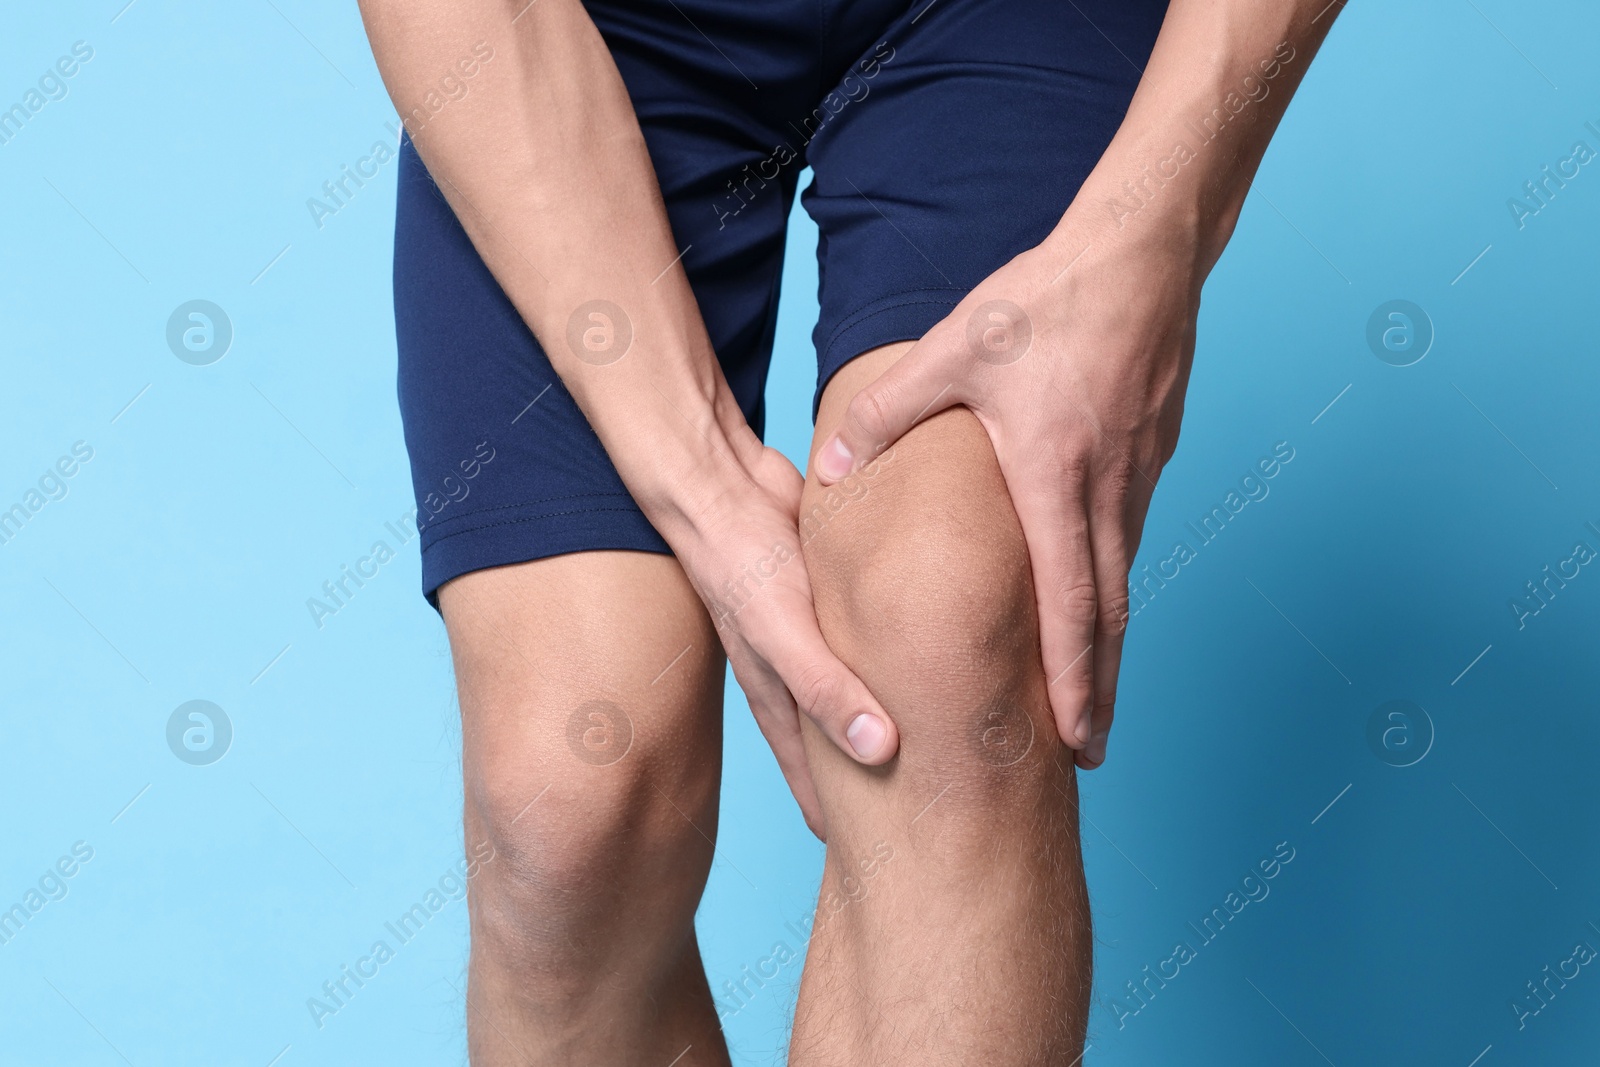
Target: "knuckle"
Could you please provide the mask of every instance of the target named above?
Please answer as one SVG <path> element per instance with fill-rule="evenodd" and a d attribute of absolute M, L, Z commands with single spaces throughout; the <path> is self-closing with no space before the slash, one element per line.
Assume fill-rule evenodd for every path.
<path fill-rule="evenodd" d="M 1125 632 L 1127 625 L 1130 601 L 1126 592 L 1119 592 L 1113 595 L 1101 598 L 1097 610 L 1097 628 L 1103 634 L 1115 636 Z"/>
<path fill-rule="evenodd" d="M 1078 487 L 1088 483 L 1093 467 L 1092 443 L 1072 434 L 1054 444 L 1048 457 L 1051 464 L 1055 467 L 1058 476 L 1068 487 Z"/>
<path fill-rule="evenodd" d="M 791 690 L 797 705 L 803 713 L 820 722 L 825 722 L 837 706 L 842 689 L 837 673 L 825 664 L 813 662 L 801 669 Z"/>
<path fill-rule="evenodd" d="M 1173 416 L 1163 420 L 1162 433 L 1157 447 L 1158 469 L 1163 468 L 1174 456 L 1178 447 L 1182 432 L 1181 406 Z"/>
<path fill-rule="evenodd" d="M 1058 608 L 1069 621 L 1077 623 L 1091 623 L 1096 619 L 1099 608 L 1099 599 L 1095 586 L 1091 583 L 1080 581 L 1070 581 L 1065 583 L 1058 589 L 1055 599 Z"/>
<path fill-rule="evenodd" d="M 891 411 L 888 401 L 879 388 L 859 392 L 849 406 L 850 419 L 874 446 L 886 440 L 889 434 Z"/>
<path fill-rule="evenodd" d="M 1111 506 L 1116 513 L 1120 514 L 1123 500 L 1128 496 L 1136 475 L 1136 467 L 1133 461 L 1120 456 L 1101 476 L 1101 489 L 1112 502 Z"/>

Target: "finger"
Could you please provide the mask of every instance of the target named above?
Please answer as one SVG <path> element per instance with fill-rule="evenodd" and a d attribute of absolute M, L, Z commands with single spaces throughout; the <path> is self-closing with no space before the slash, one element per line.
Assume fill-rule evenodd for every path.
<path fill-rule="evenodd" d="M 1014 481 L 1008 476 L 1008 484 L 1019 487 L 1012 495 L 1028 548 L 1038 606 L 1041 648 L 1052 712 L 1062 741 L 1074 749 L 1083 749 L 1089 741 L 1093 699 L 1094 655 L 1097 601 L 1093 559 L 1082 477 L 1070 473 L 1064 482 L 1059 471 L 1035 471 L 1025 479 Z M 1037 490 L 1031 487 L 1049 483 L 1049 489 Z"/>
<path fill-rule="evenodd" d="M 747 686 L 741 681 L 757 724 L 773 753 L 808 826 L 820 840 L 826 842 L 826 830 L 820 802 L 811 774 L 798 722 L 798 713 L 794 703 L 778 678 L 773 676 L 768 680 Z"/>
<path fill-rule="evenodd" d="M 876 457 L 919 422 L 960 402 L 953 363 L 940 357 L 947 330 L 929 334 L 875 380 L 855 394 L 837 428 L 815 452 L 813 466 L 822 485 L 830 485 L 850 474 L 859 465 Z"/>
<path fill-rule="evenodd" d="M 1115 715 L 1116 684 L 1120 676 L 1120 666 L 1127 628 L 1133 617 L 1130 602 L 1123 600 L 1121 632 L 1115 635 L 1116 662 L 1109 668 L 1111 688 L 1108 694 L 1097 686 L 1096 714 L 1091 727 L 1091 744 L 1087 753 L 1080 757 L 1079 766 L 1089 770 L 1104 762 L 1106 749 L 1106 740 Z M 1130 492 L 1123 504 L 1121 563 L 1116 566 L 1114 578 L 1097 579 L 1097 586 L 1104 588 L 1103 582 L 1115 580 L 1119 590 L 1127 591 L 1132 562 L 1136 557 L 1142 538 L 1144 522 L 1149 508 L 1153 486 L 1148 480 L 1130 482 Z M 1095 541 L 1097 575 L 1102 571 L 1099 541 Z M 1106 528 L 1109 539 L 1112 521 L 1108 516 Z M 1096 671 L 1097 684 L 1100 679 L 1100 668 L 1097 664 Z M 1100 708 L 1102 704 L 1106 705 L 1102 718 Z M 1097 736 L 1100 740 L 1097 748 L 1094 741 Z"/>
<path fill-rule="evenodd" d="M 756 724 L 769 746 L 809 828 L 822 841 L 826 842 L 826 825 L 799 727 L 798 710 L 783 682 L 763 661 L 744 637 L 729 625 L 731 616 L 714 613 L 715 625 L 736 681 L 744 694 Z M 696 589 L 708 605 L 712 605 L 696 583 Z"/>
<path fill-rule="evenodd" d="M 1116 695 L 1129 608 L 1127 588 L 1130 549 L 1127 538 L 1128 479 L 1132 470 L 1117 469 L 1093 481 L 1090 491 L 1090 533 L 1097 598 L 1096 627 L 1094 644 L 1093 697 L 1089 744 L 1076 758 L 1077 766 L 1090 770 L 1104 763 L 1108 736 L 1115 714 Z"/>
<path fill-rule="evenodd" d="M 835 745 L 857 762 L 874 767 L 890 760 L 898 749 L 898 733 L 891 719 L 863 683 L 837 658 L 822 637 L 808 596 L 784 600 L 775 626 L 762 629 L 764 646 L 755 649 L 772 667 L 792 695 L 799 712 L 809 717 Z"/>

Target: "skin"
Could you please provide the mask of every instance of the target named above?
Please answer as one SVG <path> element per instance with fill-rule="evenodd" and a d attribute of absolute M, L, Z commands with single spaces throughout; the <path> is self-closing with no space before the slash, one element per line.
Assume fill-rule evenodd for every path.
<path fill-rule="evenodd" d="M 1076 826 L 1076 770 L 1103 762 L 1127 612 L 1126 578 L 1155 481 L 1176 445 L 1201 287 L 1232 231 L 1257 164 L 1338 6 L 1265 0 L 1175 0 L 1122 129 L 1049 238 L 1002 267 L 921 341 L 862 355 L 826 389 L 809 484 L 745 425 L 707 341 L 626 91 L 598 33 L 576 0 L 365 0 L 361 5 L 380 70 L 402 116 L 480 39 L 496 49 L 470 94 L 420 132 L 415 144 L 485 261 L 533 331 L 673 557 L 589 552 L 463 576 L 440 591 L 462 697 L 467 836 L 497 849 L 473 885 L 469 1037 L 474 1063 L 727 1062 L 692 928 L 715 837 L 722 650 L 828 859 L 797 1015 L 791 1063 L 1071 1063 L 1082 1050 L 1091 943 Z M 567 346 L 568 320 L 595 298 L 619 306 L 634 339 L 625 357 L 601 366 Z M 631 745 L 617 762 L 598 764 L 572 747 L 568 724 L 594 699 L 610 700 L 632 723 Z M 830 482 L 871 476 L 871 489 L 805 539 L 799 525 Z M 1192 119 L 1222 106 L 1223 132 L 1155 182 Z M 777 555 L 785 561 L 759 594 L 732 611 L 726 592 L 746 569 Z M 849 887 L 880 842 L 894 851 L 863 894 Z"/>
<path fill-rule="evenodd" d="M 992 447 L 978 419 L 959 407 L 922 422 L 896 443 L 893 455 L 805 546 L 826 640 L 882 699 L 902 730 L 898 758 L 881 768 L 861 768 L 808 728 L 808 754 L 830 832 L 817 914 L 800 989 L 789 1062 L 800 1067 L 848 1067 L 860 1064 L 1071 1064 L 1082 1050 L 1089 1005 L 1092 941 L 1079 838 L 1074 754 L 1057 736 L 1047 695 L 1026 543 Z M 906 354 L 903 343 L 868 353 L 845 367 L 823 393 L 814 448 L 837 424 L 851 395 Z M 804 492 L 807 511 L 829 491 L 813 477 Z"/>
<path fill-rule="evenodd" d="M 668 1062 L 692 1045 L 677 1067 L 723 1067 L 728 1061 L 695 938 L 693 919 L 713 858 L 720 770 L 724 659 L 708 614 L 672 557 L 632 552 L 586 552 L 467 574 L 441 587 L 440 604 L 452 647 L 462 719 L 465 841 L 479 854 L 493 850 L 468 886 L 472 944 L 467 991 L 469 1053 L 478 1067 Z M 628 743 L 600 733 L 574 749 L 570 723 L 593 700 L 608 700 L 627 717 Z"/>

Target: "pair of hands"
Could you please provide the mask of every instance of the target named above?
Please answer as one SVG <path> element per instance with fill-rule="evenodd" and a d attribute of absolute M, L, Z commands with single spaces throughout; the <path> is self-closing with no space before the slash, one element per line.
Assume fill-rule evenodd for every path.
<path fill-rule="evenodd" d="M 1087 234 L 1063 224 L 1050 239 L 993 273 L 880 378 L 854 396 L 842 423 L 814 459 L 820 481 L 830 485 L 882 452 L 923 419 L 955 405 L 969 407 L 989 433 L 1027 542 L 1037 596 L 1042 658 L 1058 732 L 1084 770 L 1103 763 L 1112 720 L 1128 603 L 1127 580 L 1157 476 L 1176 446 L 1192 355 L 1203 263 L 1187 244 L 1163 245 L 1120 232 Z M 801 742 L 798 714 L 808 715 L 842 749 L 867 766 L 892 759 L 899 740 L 893 723 L 866 687 L 828 648 L 818 628 L 797 532 L 803 478 L 791 463 L 764 447 L 743 461 L 748 485 L 724 498 L 723 520 L 706 524 L 692 545 L 673 546 L 714 615 L 734 672 L 811 828 L 822 837 L 821 813 Z"/>

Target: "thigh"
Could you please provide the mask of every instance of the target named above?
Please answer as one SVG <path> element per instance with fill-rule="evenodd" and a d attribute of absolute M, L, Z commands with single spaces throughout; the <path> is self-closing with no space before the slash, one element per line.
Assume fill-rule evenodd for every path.
<path fill-rule="evenodd" d="M 815 178 L 802 197 L 822 236 L 819 258 L 821 312 L 814 336 L 819 364 L 818 401 L 831 376 L 858 354 L 883 345 L 921 337 L 988 275 L 1044 239 L 1061 218 L 1121 123 L 1164 16 L 1166 0 L 940 0 L 938 4 L 916 3 L 874 45 L 855 78 L 833 94 L 848 100 L 808 147 Z"/>
<path fill-rule="evenodd" d="M 408 135 L 400 145 L 394 261 L 394 294 L 400 407 L 417 503 L 425 594 L 433 601 L 440 585 L 472 570 L 590 550 L 668 551 L 667 545 L 641 513 L 589 424 L 440 192 Z M 666 0 L 642 4 L 593 3 L 592 12 L 631 95 L 685 270 L 725 377 L 747 420 L 761 432 L 763 387 L 773 340 L 787 211 L 792 200 L 795 168 L 748 177 L 773 147 L 769 121 L 726 96 L 727 64 Z M 765 82 L 770 92 L 782 92 L 784 79 L 814 82 L 810 70 L 781 70 Z M 628 264 L 650 278 L 669 264 Z M 554 277 L 560 264 L 537 264 Z"/>

